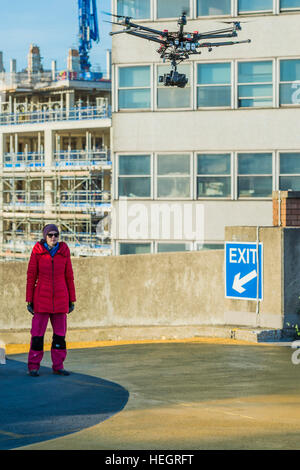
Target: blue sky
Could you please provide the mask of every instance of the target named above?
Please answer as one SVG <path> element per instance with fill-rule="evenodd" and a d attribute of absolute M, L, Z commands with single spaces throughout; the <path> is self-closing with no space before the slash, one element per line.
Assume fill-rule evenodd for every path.
<path fill-rule="evenodd" d="M 20 71 L 27 66 L 27 55 L 31 44 L 36 44 L 40 49 L 44 69 L 51 69 L 51 60 L 55 59 L 59 70 L 66 68 L 69 48 L 78 48 L 78 0 L 0 0 L 1 10 L 0 49 L 3 53 L 3 60 L 6 71 L 9 72 L 9 63 L 12 58 L 17 60 L 17 70 Z M 102 11 L 110 11 L 111 0 L 97 0 L 97 5 L 100 34 L 100 40 L 98 44 L 94 43 L 90 53 L 90 60 L 93 67 L 101 66 L 103 72 L 106 68 L 106 50 L 111 48 L 111 38 L 109 34 L 112 25 L 101 21 L 110 19 Z"/>

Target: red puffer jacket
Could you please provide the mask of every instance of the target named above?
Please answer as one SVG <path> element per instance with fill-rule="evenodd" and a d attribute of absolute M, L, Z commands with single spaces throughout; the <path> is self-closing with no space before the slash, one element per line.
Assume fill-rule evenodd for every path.
<path fill-rule="evenodd" d="M 41 242 L 37 242 L 34 246 L 31 255 L 28 266 L 27 275 L 26 298 L 26 302 L 33 303 L 34 313 L 68 313 L 69 309 L 69 302 L 75 302 L 76 300 L 73 271 L 70 256 L 70 250 L 66 243 L 60 242 L 56 253 L 53 258 Z"/>

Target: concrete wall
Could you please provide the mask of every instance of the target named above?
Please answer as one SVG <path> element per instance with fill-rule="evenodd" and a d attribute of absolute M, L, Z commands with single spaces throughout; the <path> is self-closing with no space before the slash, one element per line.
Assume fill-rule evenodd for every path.
<path fill-rule="evenodd" d="M 284 277 L 284 303 L 283 305 L 284 309 L 285 321 L 295 325 L 299 322 L 300 304 L 299 295 L 300 297 L 300 229 L 298 228 L 287 227 L 284 230 L 283 246 L 284 250 L 283 273 Z"/>
<path fill-rule="evenodd" d="M 230 59 L 243 58 L 247 59 L 283 56 L 298 56 L 299 52 L 297 47 L 297 43 L 299 39 L 299 11 L 292 13 L 280 13 L 280 15 L 267 14 L 255 16 L 255 21 L 251 14 L 246 18 L 238 37 L 238 40 L 245 40 L 249 38 L 252 40 L 250 44 L 242 44 L 232 47 L 215 48 L 210 54 L 207 50 L 202 52 L 201 57 L 195 55 L 195 61 L 204 60 L 219 60 L 225 57 Z M 147 41 L 140 40 L 128 35 L 124 39 L 124 35 L 117 35 L 113 37 L 112 58 L 112 64 L 120 64 L 135 63 L 144 61 L 159 62 L 159 57 L 156 52 L 157 48 L 155 44 Z M 197 30 L 200 32 L 219 29 L 223 27 L 220 21 L 229 21 L 231 18 L 221 18 L 204 17 L 195 19 L 189 19 L 185 31 L 193 31 Z M 154 22 L 148 21 L 143 21 L 143 25 L 157 29 L 167 29 L 170 31 L 178 31 L 177 18 L 172 19 L 163 19 Z M 283 35 L 272 33 L 278 31 L 285 31 Z M 238 16 L 235 20 L 244 20 L 243 16 Z M 117 26 L 113 26 L 114 30 L 120 30 L 121 28 Z"/>
<path fill-rule="evenodd" d="M 259 301 L 225 299 L 224 286 L 224 250 L 192 252 L 170 253 L 72 259 L 78 300 L 74 311 L 69 318 L 69 327 L 82 328 L 146 327 L 151 326 L 228 325 L 256 326 L 280 329 L 286 326 L 287 322 L 297 323 L 299 319 L 300 267 L 300 228 L 264 227 L 226 227 L 226 241 L 257 241 L 262 242 L 264 255 L 263 268 L 263 300 Z M 0 263 L 0 330 L 30 328 L 31 316 L 26 310 L 25 293 L 27 263 L 12 263 Z"/>
<path fill-rule="evenodd" d="M 74 311 L 69 318 L 69 327 L 99 327 L 153 325 L 223 324 L 223 299 L 224 295 L 223 280 L 223 250 L 217 251 L 147 255 L 74 259 L 73 264 L 78 300 Z M 27 263 L 0 263 L 1 277 L 0 304 L 0 329 L 21 328 L 30 328 L 31 316 L 26 310 L 25 297 L 26 274 Z"/>

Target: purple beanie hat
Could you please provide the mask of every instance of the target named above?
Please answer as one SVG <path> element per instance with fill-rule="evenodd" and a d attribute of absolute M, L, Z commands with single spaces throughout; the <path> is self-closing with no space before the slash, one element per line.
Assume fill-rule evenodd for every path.
<path fill-rule="evenodd" d="M 57 231 L 55 232 L 59 233 L 58 227 L 54 224 L 47 224 L 43 229 L 43 236 L 44 240 L 46 240 L 47 234 L 52 231 Z"/>

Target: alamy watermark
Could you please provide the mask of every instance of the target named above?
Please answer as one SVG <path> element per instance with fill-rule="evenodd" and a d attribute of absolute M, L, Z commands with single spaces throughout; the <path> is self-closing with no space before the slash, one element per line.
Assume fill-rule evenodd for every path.
<path fill-rule="evenodd" d="M 118 230 L 120 239 L 135 240 L 155 239 L 176 241 L 181 240 L 194 240 L 202 243 L 204 239 L 204 205 L 197 203 L 162 201 L 144 202 L 146 201 L 131 201 L 126 198 L 119 200 L 118 209 Z"/>
<path fill-rule="evenodd" d="M 300 340 L 295 340 L 297 341 L 293 341 L 291 345 L 292 349 L 294 349 L 296 350 L 292 353 L 291 360 L 294 365 L 296 365 L 300 364 Z"/>
<path fill-rule="evenodd" d="M 296 81 L 291 84 L 291 88 L 296 91 L 294 91 L 292 92 L 291 99 L 292 104 L 300 104 L 300 83 L 298 80 L 296 83 Z"/>

